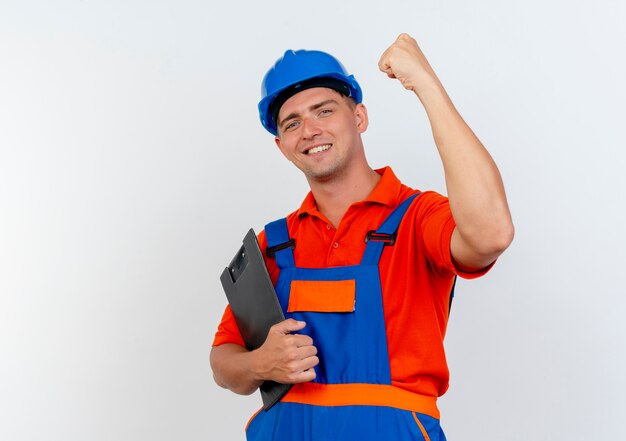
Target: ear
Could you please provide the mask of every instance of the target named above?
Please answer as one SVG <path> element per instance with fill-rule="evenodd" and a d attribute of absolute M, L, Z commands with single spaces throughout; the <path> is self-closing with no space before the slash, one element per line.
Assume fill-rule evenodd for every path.
<path fill-rule="evenodd" d="M 357 128 L 359 133 L 364 133 L 367 129 L 369 123 L 367 111 L 366 107 L 362 103 L 355 105 L 354 112 L 356 123 Z"/>
<path fill-rule="evenodd" d="M 283 148 L 281 140 L 279 136 L 276 136 L 275 139 L 275 143 L 276 145 L 279 149 L 283 155 L 283 156 L 287 157 Z"/>

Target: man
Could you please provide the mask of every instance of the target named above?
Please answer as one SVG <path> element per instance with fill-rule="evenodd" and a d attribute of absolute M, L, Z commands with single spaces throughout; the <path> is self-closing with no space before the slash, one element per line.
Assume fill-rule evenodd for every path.
<path fill-rule="evenodd" d="M 262 122 L 285 157 L 304 173 L 311 190 L 299 210 L 280 220 L 267 225 L 259 237 L 265 260 L 287 320 L 272 327 L 263 346 L 248 353 L 227 307 L 210 355 L 216 383 L 240 394 L 252 394 L 265 379 L 294 385 L 288 394 L 268 412 L 259 412 L 247 425 L 248 440 L 444 440 L 435 399 L 447 390 L 449 375 L 442 346 L 456 274 L 469 279 L 484 274 L 513 239 L 513 226 L 499 172 L 488 152 L 461 118 L 414 39 L 403 33 L 382 55 L 378 68 L 416 95 L 425 107 L 445 172 L 448 199 L 433 192 L 420 193 L 400 183 L 389 168 L 374 171 L 367 163 L 361 138 L 368 125 L 367 109 L 361 102 L 361 90 L 355 79 L 331 55 L 314 51 L 287 51 L 266 75 L 259 109 Z"/>

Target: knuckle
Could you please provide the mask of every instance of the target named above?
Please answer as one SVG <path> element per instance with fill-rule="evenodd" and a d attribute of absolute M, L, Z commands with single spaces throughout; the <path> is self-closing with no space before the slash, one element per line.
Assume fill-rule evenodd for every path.
<path fill-rule="evenodd" d="M 291 374 L 287 374 L 285 377 L 286 381 L 286 383 L 296 383 L 297 381 L 297 379 L 295 375 Z"/>
<path fill-rule="evenodd" d="M 280 331 L 284 328 L 285 324 L 285 322 L 280 322 L 273 325 L 272 325 L 270 329 L 275 332 Z"/>

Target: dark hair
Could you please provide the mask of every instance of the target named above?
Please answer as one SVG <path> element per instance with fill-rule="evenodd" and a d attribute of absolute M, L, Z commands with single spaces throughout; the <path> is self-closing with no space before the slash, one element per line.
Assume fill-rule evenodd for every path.
<path fill-rule="evenodd" d="M 304 90 L 317 87 L 323 87 L 332 89 L 347 97 L 351 96 L 349 86 L 344 82 L 335 78 L 327 77 L 315 77 L 290 86 L 279 93 L 269 106 L 268 112 L 273 121 L 277 126 L 277 120 L 279 111 L 283 104 L 292 96 Z"/>

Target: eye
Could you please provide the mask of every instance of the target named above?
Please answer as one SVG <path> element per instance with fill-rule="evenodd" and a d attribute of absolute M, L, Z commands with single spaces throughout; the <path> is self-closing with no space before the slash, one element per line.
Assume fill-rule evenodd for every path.
<path fill-rule="evenodd" d="M 287 131 L 291 130 L 298 126 L 299 122 L 297 121 L 291 121 L 290 123 L 285 126 L 284 130 Z"/>
<path fill-rule="evenodd" d="M 329 115 L 333 113 L 332 109 L 325 108 L 327 109 L 321 109 L 319 113 L 320 116 L 325 116 Z"/>

